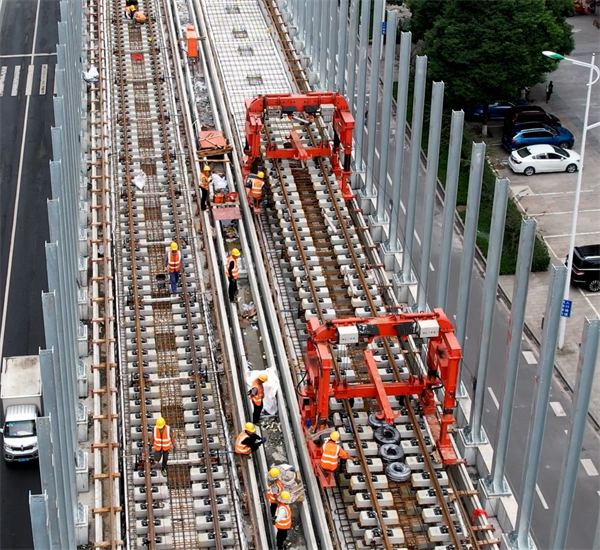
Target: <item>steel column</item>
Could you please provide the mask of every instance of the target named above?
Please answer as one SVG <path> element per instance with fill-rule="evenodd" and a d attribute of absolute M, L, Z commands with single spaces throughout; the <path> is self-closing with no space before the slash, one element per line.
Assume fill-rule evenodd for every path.
<path fill-rule="evenodd" d="M 545 320 L 541 348 L 541 354 L 535 378 L 535 384 L 536 388 L 528 438 L 524 472 L 515 531 L 509 533 L 509 538 L 518 549 L 525 549 L 531 547 L 529 534 L 534 502 L 536 493 L 535 489 L 541 456 L 554 363 L 561 314 L 562 296 L 567 275 L 567 268 L 563 266 L 551 266 L 551 282 L 545 312 Z"/>
<path fill-rule="evenodd" d="M 408 85 L 410 77 L 411 32 L 401 32 L 401 38 L 400 57 L 396 103 L 395 155 L 392 182 L 392 201 L 390 219 L 390 234 L 388 246 L 390 252 L 399 252 L 398 238 L 400 223 L 401 197 L 404 160 L 404 153 L 408 92 Z"/>
<path fill-rule="evenodd" d="M 385 14 L 385 0 L 374 0 L 374 5 L 372 29 L 371 63 L 369 102 L 367 154 L 365 196 L 370 197 L 374 197 L 374 180 L 375 158 L 375 151 L 377 140 L 377 126 L 379 111 L 379 92 L 380 70 L 381 36 L 383 22 Z M 386 142 L 385 146 L 387 149 L 388 145 Z"/>
<path fill-rule="evenodd" d="M 364 118 L 366 99 L 366 83 L 367 63 L 369 40 L 369 27 L 371 0 L 363 0 L 360 18 L 359 43 L 359 72 L 357 84 L 358 90 L 357 104 L 355 115 L 356 122 L 355 129 L 355 155 L 356 169 L 362 172 L 363 158 L 362 150 L 364 135 Z"/>
<path fill-rule="evenodd" d="M 329 39 L 327 35 L 329 18 L 329 6 L 332 4 L 326 0 L 321 0 L 320 28 L 319 53 L 320 51 L 319 66 L 319 85 L 322 90 L 327 89 L 327 63 L 328 55 L 327 48 Z"/>
<path fill-rule="evenodd" d="M 388 160 L 389 148 L 392 138 L 390 130 L 392 117 L 393 77 L 395 61 L 396 36 L 397 22 L 397 16 L 396 11 L 392 10 L 387 12 L 387 29 L 385 55 L 384 80 L 382 103 L 381 125 L 380 156 L 379 173 L 377 191 L 377 210 L 374 219 L 376 222 L 383 223 L 387 222 L 387 212 L 386 214 L 388 199 Z"/>
<path fill-rule="evenodd" d="M 338 59 L 337 72 L 332 80 L 337 84 L 337 88 L 342 96 L 346 96 L 346 88 L 345 84 L 346 80 L 346 61 L 347 57 L 348 21 L 349 0 L 341 0 L 340 5 L 340 11 L 338 16 L 339 30 L 340 39 L 339 37 L 340 46 L 337 53 Z M 354 99 L 349 97 L 348 97 L 349 104 Z"/>
<path fill-rule="evenodd" d="M 34 550 L 48 550 L 53 549 L 60 550 L 59 546 L 51 544 L 49 533 L 50 529 L 49 527 L 48 512 L 47 495 L 43 494 L 37 495 L 33 495 L 30 490 L 29 495 L 29 506 L 33 540 Z"/>
<path fill-rule="evenodd" d="M 550 547 L 556 550 L 561 550 L 566 548 L 580 457 L 587 418 L 598 353 L 598 347 L 600 339 L 600 319 L 585 319 L 577 369 L 577 374 L 569 432 L 569 443 L 568 448 L 564 455 L 562 468 L 559 477 L 559 487 L 550 539 Z"/>
<path fill-rule="evenodd" d="M 477 232 L 482 181 L 486 147 L 484 143 L 473 143 L 472 149 L 468 195 L 466 213 L 462 252 L 462 256 L 456 318 L 456 336 L 462 350 L 465 346 L 466 328 L 469 308 L 471 280 L 472 275 Z M 462 363 L 461 359 L 461 367 L 458 378 L 458 392 L 461 393 Z"/>
<path fill-rule="evenodd" d="M 357 63 L 357 46 L 358 28 L 359 8 L 360 0 L 351 0 L 350 10 L 348 58 L 348 84 L 346 90 L 346 94 L 353 116 L 357 119 L 356 113 L 355 92 L 355 84 L 356 74 L 358 70 Z M 341 50 L 341 54 L 345 57 L 345 53 Z M 354 134 L 357 135 L 357 130 Z"/>
<path fill-rule="evenodd" d="M 464 118 L 464 111 L 452 111 L 452 116 L 446 177 L 444 199 L 444 204 L 441 251 L 438 266 L 438 285 L 436 307 L 447 310 L 447 297 L 449 285 L 453 235 L 454 231 L 454 222 L 456 210 L 456 203 L 460 165 Z"/>
<path fill-rule="evenodd" d="M 406 210 L 403 253 L 402 274 L 403 282 L 412 284 L 413 280 L 411 270 L 411 265 L 415 227 L 416 210 L 418 179 L 419 174 L 423 117 L 427 68 L 427 56 L 417 56 L 411 129 L 411 165 L 409 185 L 409 195 Z"/>
<path fill-rule="evenodd" d="M 329 51 L 328 60 L 329 65 L 327 75 L 327 89 L 332 91 L 337 89 L 336 82 L 337 76 L 336 59 L 338 55 L 337 48 L 339 37 L 338 39 L 339 24 L 340 18 L 338 12 L 338 6 L 337 2 L 330 3 L 330 14 L 331 18 L 330 23 L 329 38 L 328 53 Z M 342 50 L 342 51 L 345 56 L 345 50 Z"/>
<path fill-rule="evenodd" d="M 313 54 L 314 50 L 313 45 L 313 13 L 315 4 L 314 0 L 307 0 L 306 8 L 306 13 L 305 46 L 305 50 L 306 54 L 310 57 L 310 64 L 314 69 Z"/>
<path fill-rule="evenodd" d="M 489 495 L 500 495 L 509 493 L 509 487 L 504 478 L 512 418 L 514 399 L 516 389 L 521 349 L 522 336 L 525 318 L 525 310 L 523 306 L 527 301 L 529 279 L 533 255 L 537 225 L 535 219 L 522 219 L 517 261 L 515 282 L 513 291 L 508 332 L 509 347 L 504 374 L 503 393 L 501 400 L 500 417 L 495 438 L 492 472 L 485 482 Z"/>
<path fill-rule="evenodd" d="M 470 425 L 465 430 L 465 434 L 470 437 L 472 444 L 482 444 L 487 442 L 482 433 L 483 409 L 487 384 L 487 377 L 491 347 L 493 323 L 495 311 L 499 274 L 503 243 L 508 197 L 508 179 L 496 180 L 489 240 L 488 244 L 486 270 L 485 274 L 483 306 L 481 316 L 481 342 L 479 348 L 479 355 L 474 402 L 471 409 Z"/>
<path fill-rule="evenodd" d="M 432 101 L 431 105 L 427 155 L 427 165 L 425 183 L 425 203 L 422 242 L 421 246 L 420 279 L 418 288 L 417 305 L 419 311 L 426 311 L 429 270 L 431 254 L 431 245 L 433 230 L 433 222 L 436 194 L 442 119 L 444 92 L 444 82 L 433 82 Z"/>

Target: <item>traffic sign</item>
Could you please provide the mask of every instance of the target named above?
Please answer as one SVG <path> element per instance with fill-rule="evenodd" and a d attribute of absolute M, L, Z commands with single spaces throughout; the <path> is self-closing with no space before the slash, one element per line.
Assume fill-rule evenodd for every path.
<path fill-rule="evenodd" d="M 382 35 L 386 35 L 387 27 L 387 22 L 382 22 L 381 27 L 381 33 Z"/>
<path fill-rule="evenodd" d="M 571 300 L 563 300 L 562 304 L 561 315 L 563 317 L 569 318 L 571 316 L 572 302 Z"/>

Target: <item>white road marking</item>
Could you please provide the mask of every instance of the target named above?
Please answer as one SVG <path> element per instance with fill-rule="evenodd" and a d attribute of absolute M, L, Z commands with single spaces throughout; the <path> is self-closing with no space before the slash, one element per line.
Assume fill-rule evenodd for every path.
<path fill-rule="evenodd" d="M 545 196 L 562 195 L 560 196 L 567 195 L 573 195 L 575 191 L 562 191 L 560 192 L 555 192 L 537 193 L 533 193 L 533 192 L 526 196 Z M 581 190 L 581 193 L 592 192 L 597 192 L 594 190 Z"/>
<path fill-rule="evenodd" d="M 17 96 L 19 81 L 21 68 L 20 64 L 15 67 L 11 92 L 11 96 Z"/>
<path fill-rule="evenodd" d="M 499 409 L 499 403 L 492 388 L 488 386 L 488 391 L 493 402 L 497 409 Z"/>
<path fill-rule="evenodd" d="M 544 235 L 546 236 L 543 237 L 547 239 L 550 238 L 563 238 L 570 237 L 570 233 L 568 234 Z M 591 232 L 579 232 L 575 235 L 580 236 L 585 236 L 596 235 L 600 234 L 600 231 L 595 231 Z"/>
<path fill-rule="evenodd" d="M 25 94 L 26 96 L 30 96 L 32 91 L 33 83 L 33 79 L 35 66 L 32 64 L 28 66 L 28 70 L 26 82 L 26 89 Z"/>
<path fill-rule="evenodd" d="M 522 351 L 523 355 L 525 359 L 528 364 L 537 364 L 537 360 L 533 352 L 531 351 Z"/>
<path fill-rule="evenodd" d="M 536 214 L 532 217 L 552 216 L 561 215 L 570 215 L 574 212 L 570 211 L 562 211 L 560 212 L 544 212 Z M 591 209 L 587 210 L 579 210 L 579 213 L 593 213 L 600 212 L 600 209 Z"/>
<path fill-rule="evenodd" d="M 589 299 L 587 294 L 580 288 L 578 288 L 578 290 L 582 295 L 588 304 L 594 311 L 596 315 L 596 317 L 600 317 L 600 314 Z"/>
<path fill-rule="evenodd" d="M 539 498 L 544 509 L 549 509 L 549 507 L 538 485 L 536 483 L 536 492 Z"/>
<path fill-rule="evenodd" d="M 47 53 L 38 53 L 30 54 L 32 53 L 24 54 L 10 54 L 0 55 L 0 59 L 19 58 L 28 57 L 32 57 L 55 56 L 57 52 L 49 52 Z"/>
<path fill-rule="evenodd" d="M 46 64 L 42 64 L 41 69 L 39 95 L 45 95 L 46 93 L 47 77 L 48 69 L 48 65 Z"/>
<path fill-rule="evenodd" d="M 0 69 L 0 97 L 2 97 L 4 92 L 5 83 L 7 70 L 8 68 L 9 67 L 5 66 Z"/>
<path fill-rule="evenodd" d="M 563 408 L 560 402 L 551 402 L 549 403 L 553 411 L 557 417 L 565 417 L 566 413 Z"/>
<path fill-rule="evenodd" d="M 593 463 L 591 459 L 581 459 L 580 461 L 586 472 L 588 476 L 599 476 L 598 471 Z"/>

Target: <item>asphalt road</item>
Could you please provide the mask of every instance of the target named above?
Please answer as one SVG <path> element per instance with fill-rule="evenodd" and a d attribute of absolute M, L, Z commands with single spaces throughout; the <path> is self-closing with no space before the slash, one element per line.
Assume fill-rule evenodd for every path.
<path fill-rule="evenodd" d="M 565 431 L 568 427 L 571 396 L 564 392 L 560 383 L 553 381 L 545 433 L 544 448 L 538 478 L 538 491 L 532 519 L 532 532 L 540 550 L 549 548 L 550 531 L 553 520 L 558 484 L 567 437 Z M 569 550 L 589 550 L 592 545 L 595 525 L 598 517 L 600 482 L 597 472 L 600 441 L 597 434 L 590 427 L 586 432 L 581 459 L 591 461 L 580 464 L 568 543 Z M 517 392 L 514 405 L 507 471 L 507 478 L 518 500 L 521 486 L 534 391 L 536 366 L 540 351 L 524 340 L 522 351 L 532 351 L 533 355 L 521 353 Z M 484 428 L 493 443 L 498 417 L 497 402 L 501 401 L 507 346 L 509 311 L 498 302 L 494 322 L 485 401 Z M 483 292 L 483 278 L 474 266 L 472 279 L 463 379 L 468 390 L 472 394 L 472 381 L 477 369 L 480 339 Z M 428 303 L 434 307 L 437 295 L 437 268 L 441 246 L 442 220 L 442 205 L 436 201 L 431 262 L 434 268 L 430 273 L 428 285 Z M 462 245 L 462 241 L 456 233 L 454 237 L 447 313 L 451 316 L 456 315 Z M 416 234 L 423 235 L 424 187 L 425 174 L 421 168 L 418 188 Z M 405 150 L 401 200 L 407 204 L 410 163 L 410 151 Z M 413 243 L 413 272 L 419 274 L 421 249 L 420 238 Z M 393 163 L 395 144 L 391 139 L 390 157 Z M 404 228 L 404 213 L 400 211 L 401 227 Z M 389 179 L 386 195 L 392 195 Z M 378 174 L 378 156 L 373 173 Z"/>
<path fill-rule="evenodd" d="M 44 243 L 49 237 L 46 200 L 51 196 L 49 165 L 51 154 L 50 128 L 53 123 L 53 96 L 59 5 L 56 0 L 21 0 L 17 2 L 0 0 L 0 299 L 2 314 L 0 342 L 2 356 L 35 354 L 45 345 L 40 293 L 47 289 Z M 38 462 L 9 467 L 0 459 L 0 549 L 29 549 L 33 547 L 28 503 L 29 493 L 40 493 Z"/>

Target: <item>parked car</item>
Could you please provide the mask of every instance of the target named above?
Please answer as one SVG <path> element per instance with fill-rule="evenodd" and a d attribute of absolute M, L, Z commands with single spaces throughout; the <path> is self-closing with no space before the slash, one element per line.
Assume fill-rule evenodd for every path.
<path fill-rule="evenodd" d="M 572 133 L 562 126 L 552 127 L 542 123 L 530 122 L 515 125 L 511 131 L 503 134 L 502 141 L 505 147 L 510 151 L 533 145 L 544 144 L 555 145 L 561 148 L 572 148 L 574 144 L 574 137 Z"/>
<path fill-rule="evenodd" d="M 546 113 L 542 107 L 534 105 L 518 105 L 508 110 L 504 119 L 504 133 L 509 132 L 515 124 L 530 122 L 540 122 L 551 127 L 561 126 L 560 120 L 555 116 L 549 113 Z"/>
<path fill-rule="evenodd" d="M 576 14 L 580 14 L 584 15 L 589 14 L 595 14 L 596 10 L 596 2 L 593 0 L 573 0 L 574 12 Z"/>
<path fill-rule="evenodd" d="M 580 155 L 572 151 L 566 150 L 553 145 L 541 144 L 521 148 L 512 152 L 509 158 L 509 165 L 513 172 L 520 173 L 530 176 L 536 173 L 549 172 L 563 172 L 574 173 L 580 168 Z"/>
<path fill-rule="evenodd" d="M 573 252 L 573 260 L 571 276 L 571 281 L 576 284 L 584 287 L 591 292 L 600 292 L 600 244 L 574 247 Z M 568 264 L 568 257 L 565 263 Z"/>
<path fill-rule="evenodd" d="M 518 105 L 529 105 L 529 103 L 523 100 L 512 101 L 502 100 L 496 100 L 488 106 L 488 120 L 500 120 L 504 119 L 506 113 L 512 108 Z M 473 120 L 482 120 L 484 107 L 482 106 L 471 106 L 466 108 L 465 113 L 467 118 Z"/>

